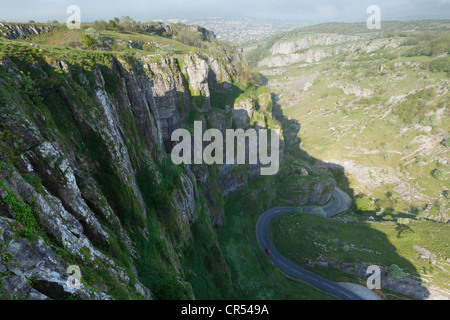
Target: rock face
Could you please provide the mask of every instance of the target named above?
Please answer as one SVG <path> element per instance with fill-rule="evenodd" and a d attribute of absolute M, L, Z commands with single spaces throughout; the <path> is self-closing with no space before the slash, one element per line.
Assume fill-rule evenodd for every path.
<path fill-rule="evenodd" d="M 309 203 L 314 204 L 324 205 L 325 204 L 331 199 L 332 193 L 336 186 L 336 182 L 332 179 L 327 179 L 329 180 L 324 180 L 319 182 L 315 184 L 309 200 Z"/>
<path fill-rule="evenodd" d="M 207 62 L 199 57 L 200 56 L 195 54 L 186 56 L 184 60 L 184 66 L 183 73 L 187 76 L 190 86 L 191 94 L 193 98 L 192 102 L 198 110 L 205 111 L 209 111 L 211 107 L 209 85 L 208 76 L 210 72 L 210 69 Z"/>
<path fill-rule="evenodd" d="M 170 25 L 164 24 L 156 24 L 152 25 L 141 25 L 141 28 L 146 32 L 160 36 L 162 36 L 166 34 L 168 35 L 172 35 L 173 31 Z"/>
<path fill-rule="evenodd" d="M 211 31 L 206 29 L 206 28 L 199 26 L 190 26 L 189 25 L 188 30 L 196 32 L 198 32 L 201 36 L 202 41 L 209 41 L 209 42 L 216 38 L 216 35 Z"/>
<path fill-rule="evenodd" d="M 258 63 L 259 66 L 274 67 L 281 67 L 296 63 L 303 62 L 307 64 L 320 62 L 324 59 L 331 57 L 343 52 L 351 53 L 360 50 L 367 52 L 371 52 L 384 47 L 398 47 L 397 41 L 392 39 L 370 39 L 360 36 L 356 36 L 333 34 L 307 34 L 296 39 L 276 42 L 269 51 L 269 55 Z"/>
<path fill-rule="evenodd" d="M 381 267 L 381 287 L 419 300 L 448 300 L 448 292 L 444 292 L 437 288 L 426 285 L 423 282 L 408 274 L 403 275 L 400 279 L 392 279 L 388 277 L 388 267 Z M 329 262 L 328 267 L 337 269 L 347 273 L 353 274 L 363 279 L 367 278 L 366 272 L 369 264 L 362 265 L 360 264 L 334 263 Z"/>
<path fill-rule="evenodd" d="M 2 35 L 8 39 L 13 39 L 24 38 L 29 35 L 38 35 L 53 30 L 53 26 L 45 26 L 18 24 L 6 24 L 0 23 L 0 35 Z"/>
<path fill-rule="evenodd" d="M 76 290 L 68 286 L 68 274 L 66 273 L 67 265 L 63 262 L 61 263 L 54 254 L 51 248 L 40 238 L 32 242 L 26 239 L 18 239 L 14 231 L 17 222 L 11 219 L 0 217 L 0 246 L 2 249 L 2 274 L 9 274 L 6 276 L 2 277 L 2 285 L 3 293 L 8 299 L 21 298 L 37 300 L 45 300 L 51 298 L 55 298 L 68 297 L 76 294 L 80 297 L 87 299 L 95 298 L 98 299 L 111 299 L 108 296 L 100 293 L 96 293 L 82 284 L 80 289 Z"/>
<path fill-rule="evenodd" d="M 252 115 L 254 107 L 251 99 L 245 99 L 234 105 L 234 107 L 232 111 L 233 120 L 237 127 L 245 129 L 248 129 L 250 126 L 250 116 Z"/>
<path fill-rule="evenodd" d="M 292 41 L 282 42 L 276 43 L 271 49 L 271 55 L 280 54 L 291 54 L 303 50 L 308 49 L 314 46 L 329 46 L 343 43 L 348 42 L 352 42 L 357 41 L 361 38 L 358 36 L 352 36 L 333 34 L 312 34 Z"/>
<path fill-rule="evenodd" d="M 421 260 L 422 259 L 428 260 L 433 262 L 436 258 L 436 255 L 432 253 L 426 249 L 418 246 L 414 246 L 414 249 L 418 252 L 418 256 Z"/>
<path fill-rule="evenodd" d="M 107 56 L 108 65 L 94 64 L 90 67 L 58 60 L 49 53 L 35 52 L 37 62 L 24 67 L 7 57 L 1 59 L 0 98 L 0 147 L 8 152 L 0 154 L 0 244 L 2 251 L 0 270 L 0 297 L 34 299 L 55 299 L 73 297 L 82 299 L 139 298 L 150 299 L 154 297 L 146 281 L 141 281 L 141 274 L 148 269 L 147 260 L 161 254 L 161 267 L 168 269 L 169 278 L 184 289 L 186 297 L 193 298 L 192 288 L 186 280 L 181 259 L 182 249 L 194 237 L 191 226 L 201 218 L 209 229 L 223 221 L 223 198 L 245 186 L 249 175 L 247 167 L 218 166 L 213 168 L 204 165 L 176 167 L 167 160 L 173 144 L 171 137 L 174 130 L 193 125 L 187 121 L 192 113 L 199 114 L 208 126 L 224 131 L 230 127 L 247 128 L 250 124 L 235 117 L 236 110 L 248 114 L 254 111 L 245 104 L 235 106 L 234 111 L 212 107 L 210 90 L 214 89 L 226 94 L 236 73 L 234 62 L 243 63 L 238 54 L 219 59 L 198 53 L 178 57 L 148 56 L 139 59 Z M 79 290 L 70 289 L 67 283 L 69 265 L 80 265 L 84 281 Z M 17 28 L 8 28 L 10 37 L 20 37 L 30 33 L 41 33 L 48 29 Z M 160 25 L 142 27 L 149 33 L 171 33 L 170 27 Z M 229 271 L 217 244 L 219 267 Z M 196 28 L 207 41 L 215 36 L 201 28 Z M 21 68 L 33 69 L 36 76 L 28 76 Z M 200 217 L 199 212 L 206 212 L 206 217 Z"/>

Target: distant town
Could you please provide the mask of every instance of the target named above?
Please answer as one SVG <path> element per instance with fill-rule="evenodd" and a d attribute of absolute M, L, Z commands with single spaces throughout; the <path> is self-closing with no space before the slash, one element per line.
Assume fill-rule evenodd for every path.
<path fill-rule="evenodd" d="M 214 32 L 219 40 L 223 40 L 241 43 L 253 40 L 257 40 L 274 34 L 292 30 L 309 25 L 310 24 L 303 21 L 262 20 L 247 18 L 233 20 L 216 17 L 214 17 L 196 20 L 171 19 L 167 22 L 174 23 L 195 24 L 200 25 Z"/>

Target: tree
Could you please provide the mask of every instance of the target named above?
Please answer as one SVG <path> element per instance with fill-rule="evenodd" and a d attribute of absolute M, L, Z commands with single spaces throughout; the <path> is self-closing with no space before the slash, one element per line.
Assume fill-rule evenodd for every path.
<path fill-rule="evenodd" d="M 355 199 L 356 209 L 361 212 L 372 211 L 374 210 L 374 206 L 375 204 L 373 200 L 372 200 L 367 196 L 363 196 Z"/>
<path fill-rule="evenodd" d="M 117 24 L 114 20 L 110 20 L 107 25 L 106 28 L 106 29 L 111 30 L 116 30 L 117 28 Z"/>
<path fill-rule="evenodd" d="M 321 208 L 313 208 L 311 212 L 312 214 L 317 216 L 321 218 L 326 218 L 327 216 L 325 211 Z"/>
<path fill-rule="evenodd" d="M 445 176 L 445 172 L 443 170 L 439 169 L 434 169 L 431 173 L 431 174 L 434 178 L 439 180 L 443 180 Z"/>
<path fill-rule="evenodd" d="M 443 196 L 447 199 L 450 199 L 450 190 L 444 190 L 443 192 Z"/>
<path fill-rule="evenodd" d="M 81 42 L 84 47 L 91 49 L 95 48 L 97 45 L 97 43 L 95 39 L 91 36 L 87 34 L 83 34 L 82 36 L 82 40 Z"/>
<path fill-rule="evenodd" d="M 131 30 L 135 27 L 136 23 L 132 18 L 128 16 L 125 16 L 121 18 L 121 23 L 123 27 L 126 31 L 130 31 Z"/>
<path fill-rule="evenodd" d="M 88 28 L 85 32 L 85 34 L 90 36 L 91 37 L 97 42 L 99 42 L 101 39 L 101 33 L 95 29 L 91 27 L 92 28 Z"/>
<path fill-rule="evenodd" d="M 393 264 L 389 267 L 388 268 L 388 278 L 391 279 L 398 279 L 402 277 L 405 273 L 403 271 L 398 265 L 394 264 Z"/>
<path fill-rule="evenodd" d="M 94 29 L 100 32 L 101 31 L 105 30 L 107 28 L 108 24 L 106 21 L 102 20 L 99 20 L 94 22 Z"/>
<path fill-rule="evenodd" d="M 299 207 L 295 210 L 295 214 L 300 215 L 304 214 L 303 213 L 303 209 L 300 207 Z"/>
<path fill-rule="evenodd" d="M 445 138 L 441 141 L 441 144 L 446 147 L 450 147 L 450 136 Z"/>

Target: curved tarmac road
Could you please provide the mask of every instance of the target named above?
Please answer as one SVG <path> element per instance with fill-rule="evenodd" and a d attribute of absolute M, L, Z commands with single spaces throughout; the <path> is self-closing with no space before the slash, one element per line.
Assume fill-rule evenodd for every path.
<path fill-rule="evenodd" d="M 319 276 L 300 267 L 281 255 L 271 241 L 269 233 L 269 223 L 276 217 L 282 215 L 288 215 L 293 213 L 297 209 L 294 207 L 276 207 L 262 214 L 257 221 L 256 230 L 256 235 L 259 245 L 262 250 L 269 249 L 271 254 L 267 256 L 271 262 L 284 272 L 290 275 L 300 279 L 314 286 L 322 289 L 341 299 L 348 300 L 362 300 L 362 298 L 351 291 L 343 287 L 338 284 Z M 350 197 L 344 192 L 338 188 L 333 191 L 334 199 L 326 205 L 320 207 L 326 212 L 327 217 L 331 217 L 340 212 L 347 210 L 351 202 Z M 310 213 L 312 209 L 320 206 L 310 206 L 303 208 L 305 212 Z"/>

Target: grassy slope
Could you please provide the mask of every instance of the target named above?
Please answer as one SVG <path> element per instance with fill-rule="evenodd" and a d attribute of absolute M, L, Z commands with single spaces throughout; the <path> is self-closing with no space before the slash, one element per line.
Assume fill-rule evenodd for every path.
<path fill-rule="evenodd" d="M 426 203 L 439 204 L 432 208 L 429 218 L 441 221 L 449 208 L 449 201 L 441 193 L 450 187 L 448 178 L 440 180 L 431 177 L 432 170 L 439 168 L 448 173 L 448 167 L 437 162 L 449 158 L 449 149 L 438 143 L 449 134 L 449 93 L 445 89 L 449 82 L 449 73 L 429 69 L 429 65 L 438 58 L 426 55 L 408 56 L 408 52 L 418 47 L 428 48 L 421 30 L 428 29 L 443 33 L 448 29 L 444 23 L 434 22 L 414 23 L 390 23 L 384 32 L 374 37 L 393 38 L 401 45 L 396 48 L 384 48 L 371 53 L 356 52 L 348 54 L 339 54 L 316 63 L 308 64 L 300 63 L 278 68 L 256 67 L 265 75 L 274 94 L 279 95 L 278 102 L 288 125 L 283 128 L 286 134 L 297 135 L 301 142 L 303 152 L 315 158 L 331 162 L 348 160 L 370 169 L 363 177 L 372 182 L 359 180 L 347 171 L 346 176 L 350 184 L 341 184 L 353 196 L 360 192 L 368 195 L 377 201 L 377 207 L 385 209 L 385 213 L 375 216 L 373 212 L 359 217 L 361 223 L 347 224 L 337 221 L 320 220 L 314 217 L 285 217 L 277 219 L 272 227 L 275 244 L 284 254 L 300 264 L 304 264 L 304 258 L 315 259 L 324 252 L 312 244 L 313 240 L 335 250 L 324 255 L 332 261 L 373 262 L 388 265 L 395 263 L 432 284 L 448 288 L 448 275 L 426 261 L 418 260 L 414 245 L 421 246 L 438 255 L 438 263 L 445 268 L 448 255 L 446 241 L 449 235 L 448 224 L 416 220 L 409 226 L 413 232 L 406 233 L 399 237 L 395 221 L 398 217 L 414 218 Z M 411 123 L 406 114 L 395 112 L 406 99 L 415 99 L 413 94 L 432 87 L 436 95 L 423 100 L 425 107 Z M 355 25 L 320 25 L 303 29 L 300 33 L 321 32 L 352 34 L 365 31 Z M 370 89 L 374 93 L 367 99 L 351 94 L 345 94 L 343 90 L 336 87 L 336 83 Z M 353 279 L 339 272 L 314 270 L 332 279 L 343 281 Z M 356 250 L 343 251 L 344 242 L 380 252 L 375 255 Z M 267 56 L 269 46 L 262 44 L 256 51 L 250 54 L 251 61 Z M 298 159 L 301 154 L 294 148 L 287 148 L 286 159 Z M 270 42 L 290 39 L 299 33 L 295 32 L 278 36 Z M 306 80 L 312 84 L 307 91 L 299 88 L 298 82 Z M 409 198 L 408 189 L 418 192 Z M 412 44 L 405 43 L 405 39 L 415 39 Z M 397 176 L 398 180 L 391 180 L 390 176 Z M 294 149 L 298 156 L 291 156 Z M 369 223 L 368 218 L 376 220 Z M 412 26 L 417 27 L 417 33 Z"/>
<path fill-rule="evenodd" d="M 450 285 L 447 274 L 436 266 L 448 267 L 446 260 L 450 253 L 446 240 L 450 237 L 450 228 L 443 224 L 437 224 L 431 221 L 420 221 L 409 225 L 409 230 L 402 234 L 393 222 L 370 222 L 362 220 L 358 222 L 346 223 L 335 219 L 325 220 L 309 215 L 292 215 L 290 216 L 277 218 L 271 226 L 271 236 L 278 249 L 295 263 L 305 266 L 305 259 L 317 260 L 320 256 L 331 262 L 360 263 L 367 263 L 385 266 L 396 264 L 411 275 L 416 276 L 420 273 L 432 284 L 448 289 Z M 437 265 L 432 265 L 426 260 L 418 259 L 414 246 L 418 246 L 426 248 L 437 255 Z M 351 246 L 347 252 L 346 245 Z"/>
<path fill-rule="evenodd" d="M 267 76 L 272 91 L 280 96 L 279 103 L 283 109 L 283 114 L 289 119 L 298 121 L 301 125 L 300 137 L 302 141 L 302 149 L 311 156 L 327 161 L 342 163 L 348 159 L 356 166 L 360 165 L 372 169 L 368 174 L 371 182 L 354 180 L 358 177 L 349 175 L 357 192 L 365 193 L 375 199 L 380 199 L 386 207 L 388 190 L 398 199 L 393 209 L 400 211 L 411 205 L 419 207 L 436 200 L 444 202 L 440 212 L 444 213 L 449 209 L 442 196 L 443 190 L 450 188 L 448 181 L 435 179 L 431 175 L 432 171 L 439 168 L 448 174 L 448 168 L 437 163 L 449 157 L 449 150 L 438 143 L 449 134 L 448 100 L 450 95 L 446 89 L 449 79 L 447 72 L 431 72 L 428 67 L 436 58 L 426 56 L 410 57 L 405 55 L 415 46 L 402 45 L 397 48 L 381 49 L 371 53 L 340 54 L 317 63 L 306 65 L 301 63 L 292 65 L 288 68 L 279 68 L 280 74 Z M 409 99 L 424 104 L 414 118 L 398 111 L 402 104 Z M 345 94 L 339 85 L 371 90 L 373 94 L 366 98 L 352 94 Z M 434 91 L 433 97 L 425 99 L 415 99 L 414 94 L 430 88 Z M 298 87 L 297 82 L 310 78 L 311 87 L 305 91 Z M 414 165 L 417 161 L 417 156 L 425 157 L 420 166 Z M 275 69 L 259 67 L 258 70 L 264 73 Z M 396 41 L 401 44 L 406 38 L 397 36 Z M 392 175 L 398 176 L 396 180 L 390 179 Z"/>

